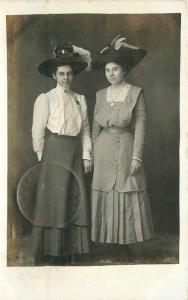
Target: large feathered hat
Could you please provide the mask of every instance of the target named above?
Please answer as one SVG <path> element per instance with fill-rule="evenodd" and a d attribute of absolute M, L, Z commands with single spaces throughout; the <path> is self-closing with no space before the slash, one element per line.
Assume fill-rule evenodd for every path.
<path fill-rule="evenodd" d="M 127 70 L 128 73 L 133 67 L 134 67 L 143 59 L 146 54 L 147 53 L 145 49 L 141 49 L 135 46 L 131 45 L 126 42 L 126 38 L 121 36 L 121 34 L 119 34 L 111 42 L 96 55 L 93 61 L 93 69 L 104 69 L 105 65 L 110 62 L 114 62 L 119 64 Z"/>
<path fill-rule="evenodd" d="M 65 65 L 69 65 L 72 67 L 74 74 L 77 74 L 85 70 L 89 70 L 90 68 L 91 60 L 91 56 L 89 51 L 82 48 L 76 46 L 69 42 L 61 46 L 56 46 L 53 53 L 53 57 L 41 63 L 38 68 L 38 71 L 42 74 L 51 78 L 54 71 L 58 66 Z"/>

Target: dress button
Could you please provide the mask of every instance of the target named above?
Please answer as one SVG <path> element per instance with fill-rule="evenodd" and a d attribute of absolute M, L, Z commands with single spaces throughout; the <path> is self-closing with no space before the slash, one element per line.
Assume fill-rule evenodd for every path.
<path fill-rule="evenodd" d="M 113 106 L 114 104 L 112 101 L 110 105 Z"/>

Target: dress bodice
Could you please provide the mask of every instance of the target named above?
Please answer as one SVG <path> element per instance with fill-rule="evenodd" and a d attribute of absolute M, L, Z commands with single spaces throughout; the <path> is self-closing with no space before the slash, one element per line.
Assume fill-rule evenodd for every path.
<path fill-rule="evenodd" d="M 136 104 L 136 101 L 141 90 L 140 88 L 137 88 L 135 92 L 135 87 L 129 85 L 129 89 L 128 90 L 125 84 L 124 90 L 124 94 L 121 93 L 119 102 L 117 98 L 116 101 L 109 101 L 108 98 L 108 88 L 100 91 L 99 92 L 97 96 L 95 119 L 101 127 L 109 127 L 113 126 L 118 127 L 125 127 L 129 126 L 131 121 L 132 117 L 133 110 Z M 132 97 L 133 92 L 135 94 L 136 91 L 137 97 Z M 124 96 L 123 98 L 121 97 Z"/>

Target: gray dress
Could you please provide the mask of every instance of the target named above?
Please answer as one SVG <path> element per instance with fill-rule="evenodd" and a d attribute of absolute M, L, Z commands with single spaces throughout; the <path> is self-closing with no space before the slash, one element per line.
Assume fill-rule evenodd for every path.
<path fill-rule="evenodd" d="M 97 92 L 97 96 L 93 123 L 92 136 L 94 151 L 94 170 L 92 186 L 92 241 L 96 242 L 107 243 L 128 244 L 143 241 L 151 237 L 153 229 L 149 202 L 146 187 L 146 181 L 143 164 L 139 171 L 133 176 L 130 175 L 130 168 L 132 159 L 142 160 L 143 156 L 145 129 L 146 122 L 144 100 L 142 89 L 131 85 L 127 93 L 126 93 L 124 101 L 107 102 L 107 88 Z"/>

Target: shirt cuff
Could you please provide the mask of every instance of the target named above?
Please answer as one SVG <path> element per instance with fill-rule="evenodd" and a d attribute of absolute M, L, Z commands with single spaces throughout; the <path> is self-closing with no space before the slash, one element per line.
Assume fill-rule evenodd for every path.
<path fill-rule="evenodd" d="M 132 157 L 133 160 L 136 160 L 142 163 L 143 161 L 140 159 L 136 157 Z"/>
<path fill-rule="evenodd" d="M 84 152 L 82 158 L 83 159 L 88 160 L 92 160 L 91 153 L 89 152 Z"/>
<path fill-rule="evenodd" d="M 38 161 L 41 161 L 42 159 L 42 152 L 37 152 Z"/>

